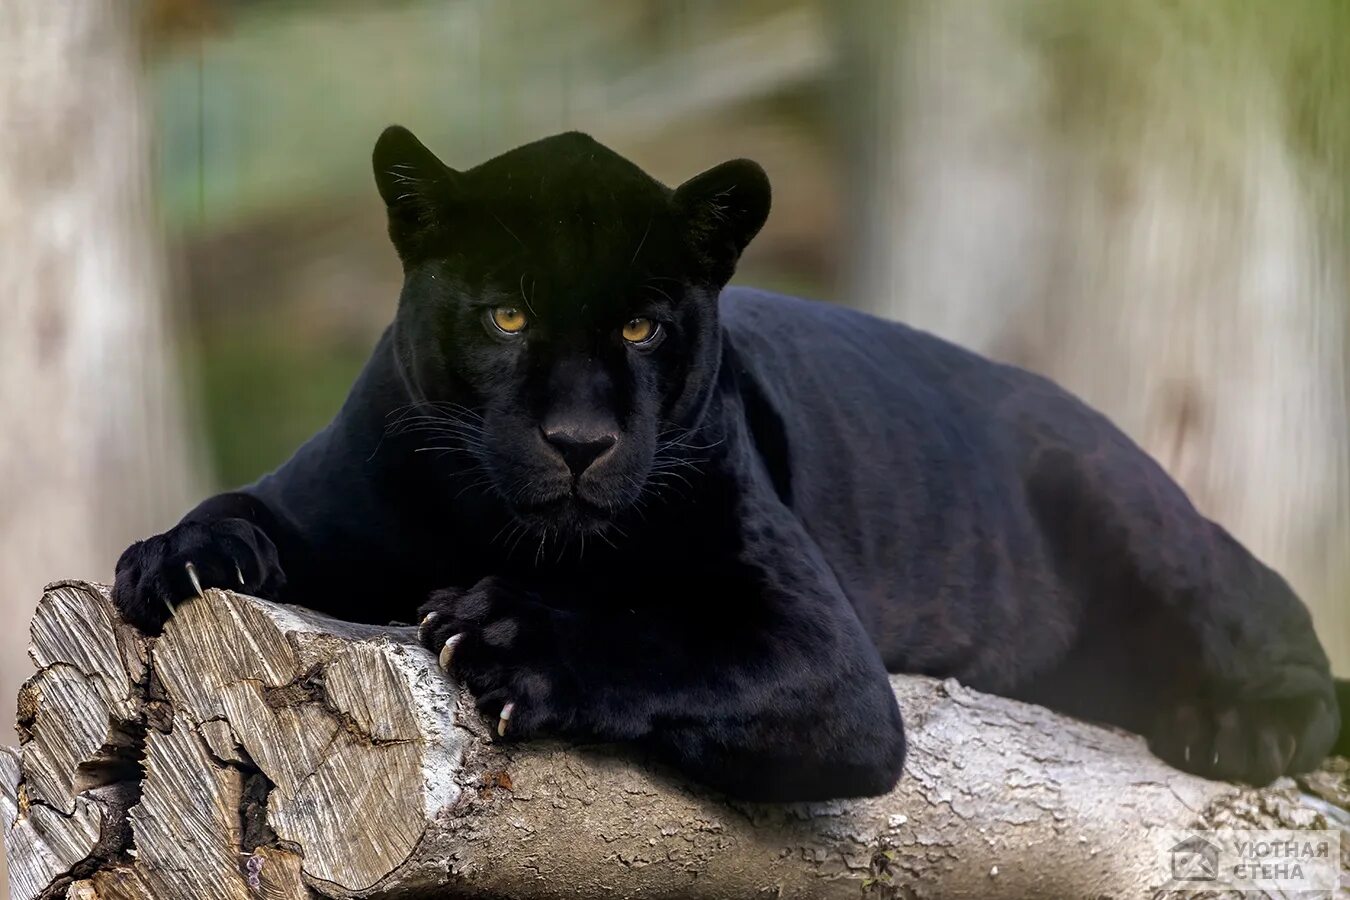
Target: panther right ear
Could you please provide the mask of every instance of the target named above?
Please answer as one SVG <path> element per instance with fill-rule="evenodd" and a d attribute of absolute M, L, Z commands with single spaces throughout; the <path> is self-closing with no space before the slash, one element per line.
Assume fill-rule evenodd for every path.
<path fill-rule="evenodd" d="M 426 235 L 444 222 L 457 173 L 445 165 L 406 128 L 394 124 L 385 129 L 377 141 L 372 156 L 375 181 L 388 212 L 390 238 L 404 262 L 416 253 Z"/>
<path fill-rule="evenodd" d="M 692 247 L 712 279 L 724 285 L 731 277 L 741 253 L 765 223 L 771 204 L 771 189 L 767 175 L 757 163 L 747 159 L 735 159 L 716 166 L 686 181 L 674 191 L 674 201 L 684 215 Z"/>

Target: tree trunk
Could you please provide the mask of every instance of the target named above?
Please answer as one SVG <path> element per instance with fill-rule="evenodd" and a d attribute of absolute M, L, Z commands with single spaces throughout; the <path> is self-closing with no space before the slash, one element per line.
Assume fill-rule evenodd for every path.
<path fill-rule="evenodd" d="M 31 615 L 30 603 L 54 571 L 92 576 L 110 571 L 118 553 L 134 539 L 167 527 L 195 493 L 181 416 L 172 338 L 166 320 L 165 270 L 150 196 L 151 136 L 144 105 L 136 3 L 119 0 L 3 0 L 0 4 L 0 227 L 0 527 L 0 620 L 16 624 Z M 13 691 L 26 675 L 21 628 L 0 630 L 0 742 L 9 742 Z"/>
<path fill-rule="evenodd" d="M 1135 737 L 933 679 L 896 677 L 893 682 L 908 724 L 911 747 L 902 784 L 887 797 L 785 806 L 731 802 L 691 785 L 639 753 L 611 747 L 500 743 L 408 628 L 358 626 L 214 589 L 181 607 L 160 638 L 150 642 L 117 620 L 103 587 L 67 581 L 50 587 L 34 617 L 30 654 L 38 670 L 20 695 L 22 746 L 3 756 L 3 807 L 15 900 L 45 897 L 231 900 L 274 898 L 433 896 L 711 898 L 905 896 L 1131 896 L 1166 885 L 1168 840 L 1189 826 L 1350 827 L 1350 766 L 1340 760 L 1303 783 L 1322 797 L 1301 793 L 1291 780 L 1260 792 L 1196 778 L 1163 766 Z"/>
<path fill-rule="evenodd" d="M 1350 290 L 1345 170 L 1322 166 L 1315 123 L 1336 120 L 1341 111 L 1310 73 L 1337 63 L 1329 23 L 1273 5 L 1089 4 L 1036 0 L 989 6 L 936 0 L 883 1 L 840 6 L 853 155 L 848 166 L 858 225 L 846 296 L 856 304 L 1048 375 L 1106 413 L 1176 476 L 1199 507 L 1287 577 L 1308 604 L 1336 670 L 1350 676 L 1350 412 L 1347 400 Z"/>
<path fill-rule="evenodd" d="M 120 550 L 133 540 L 169 525 L 192 495 L 166 304 L 165 268 L 151 198 L 151 136 L 144 105 L 136 3 L 112 0 L 52 3 L 47 0 L 6 0 L 0 7 L 0 176 L 0 447 L 0 593 L 5 622 L 23 621 L 51 572 L 107 573 Z M 3 734 L 8 732 L 11 688 L 25 677 L 20 629 L 6 629 L 0 639 Z"/>

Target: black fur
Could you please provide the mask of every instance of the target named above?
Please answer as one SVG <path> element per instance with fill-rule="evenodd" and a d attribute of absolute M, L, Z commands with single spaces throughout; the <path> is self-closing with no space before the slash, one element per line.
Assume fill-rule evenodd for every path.
<path fill-rule="evenodd" d="M 551 733 L 647 743 L 701 779 L 747 798 L 804 799 L 885 792 L 900 775 L 905 740 L 886 670 L 935 674 L 1144 732 L 1164 759 L 1201 774 L 1259 782 L 1316 765 L 1337 735 L 1338 714 L 1327 662 L 1304 608 L 1283 580 L 1197 512 L 1162 470 L 1104 418 L 1043 378 L 983 359 L 921 332 L 836 307 L 723 286 L 769 210 L 769 182 L 753 162 L 728 162 L 671 191 L 588 137 L 570 133 L 530 144 L 462 173 L 447 168 L 406 130 L 391 127 L 375 147 L 375 174 L 406 276 L 398 313 L 336 420 L 257 485 L 208 499 L 171 531 L 132 546 L 119 562 L 114 598 L 127 617 L 151 632 L 192 589 L 183 567 L 191 560 L 202 580 L 372 623 L 426 616 L 425 641 L 434 652 L 457 634 L 452 669 L 493 717 L 512 701 L 509 738 Z M 661 323 L 652 342 L 630 345 L 619 332 L 635 316 Z M 513 336 L 493 325 L 492 308 L 516 307 L 529 325 Z"/>

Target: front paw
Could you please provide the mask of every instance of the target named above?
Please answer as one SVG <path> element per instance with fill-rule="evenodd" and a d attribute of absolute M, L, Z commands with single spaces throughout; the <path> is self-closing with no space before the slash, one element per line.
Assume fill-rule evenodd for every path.
<path fill-rule="evenodd" d="M 260 529 L 244 519 L 224 519 L 207 523 L 195 522 L 181 524 L 166 532 L 131 545 L 117 562 L 112 599 L 122 617 L 147 634 L 158 634 L 178 603 L 197 595 L 211 587 L 231 589 L 269 599 L 277 599 L 286 581 L 273 543 Z"/>
<path fill-rule="evenodd" d="M 1195 699 L 1179 703 L 1161 717 L 1149 739 L 1150 747 L 1156 755 L 1175 767 L 1204 777 L 1264 786 L 1280 776 L 1306 772 L 1319 766 L 1335 740 L 1340 722 L 1334 696 L 1327 690 L 1314 689 L 1284 697 L 1217 701 Z"/>
<path fill-rule="evenodd" d="M 507 579 L 488 576 L 467 590 L 448 589 L 435 592 L 419 611 L 419 638 L 428 649 L 437 654 L 441 667 L 466 686 L 475 697 L 478 709 L 495 721 L 498 735 L 525 739 L 545 732 L 565 732 L 576 719 L 577 697 L 573 670 L 563 662 L 565 614 L 545 606 Z"/>

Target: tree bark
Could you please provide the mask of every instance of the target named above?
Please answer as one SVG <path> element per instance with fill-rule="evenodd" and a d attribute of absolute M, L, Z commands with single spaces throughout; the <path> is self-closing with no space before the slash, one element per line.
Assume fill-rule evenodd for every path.
<path fill-rule="evenodd" d="M 1306 149 L 1308 122 L 1337 119 L 1339 104 L 1317 81 L 1297 74 L 1336 64 L 1336 46 L 1324 39 L 1321 12 L 1292 17 L 1276 6 L 1194 6 L 1149 2 L 1103 6 L 1043 0 L 986 5 L 937 0 L 868 0 L 838 6 L 849 140 L 850 209 L 855 210 L 847 300 L 1053 378 L 1104 412 L 1162 463 L 1204 511 L 1285 576 L 1308 604 L 1335 670 L 1350 677 L 1350 455 L 1350 345 L 1350 224 L 1343 213 L 1347 174 Z"/>
<path fill-rule="evenodd" d="M 1263 791 L 1206 781 L 1170 769 L 1150 755 L 1139 738 L 934 679 L 896 676 L 893 683 L 907 720 L 911 746 L 902 784 L 883 798 L 773 806 L 730 801 L 691 784 L 630 748 L 501 742 L 407 628 L 360 626 L 218 590 L 183 604 L 158 640 L 148 640 L 117 620 L 102 586 L 67 581 L 49 587 L 33 621 L 30 655 L 38 670 L 20 694 L 20 748 L 0 755 L 1 799 L 15 900 L 65 896 L 106 900 L 436 896 L 745 898 L 754 897 L 1132 896 L 1165 883 L 1164 842 L 1173 830 L 1199 826 L 1350 827 L 1350 765 L 1336 760 L 1298 786 L 1288 779 Z"/>

